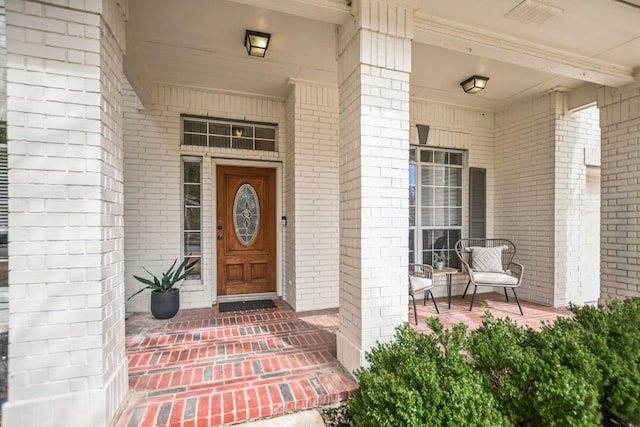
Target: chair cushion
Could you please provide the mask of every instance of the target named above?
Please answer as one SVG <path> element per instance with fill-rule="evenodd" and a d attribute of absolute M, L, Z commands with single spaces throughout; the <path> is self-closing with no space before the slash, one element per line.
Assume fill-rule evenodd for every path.
<path fill-rule="evenodd" d="M 474 282 L 477 284 L 482 284 L 497 285 L 508 286 L 512 285 L 514 286 L 518 284 L 518 278 L 505 273 L 487 272 L 474 272 L 473 274 Z"/>
<path fill-rule="evenodd" d="M 433 282 L 431 279 L 422 277 L 414 276 L 409 275 L 410 290 L 415 293 L 432 288 L 433 286 Z"/>
<path fill-rule="evenodd" d="M 471 251 L 471 268 L 476 271 L 481 272 L 504 272 L 502 264 L 502 252 L 508 248 L 504 246 L 492 247 L 488 248 L 484 247 L 470 247 Z"/>

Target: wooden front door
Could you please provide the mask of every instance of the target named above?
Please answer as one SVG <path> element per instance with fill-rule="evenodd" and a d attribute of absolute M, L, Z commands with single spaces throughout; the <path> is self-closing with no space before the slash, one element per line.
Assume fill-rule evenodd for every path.
<path fill-rule="evenodd" d="M 276 292 L 276 233 L 275 206 L 275 169 L 231 166 L 217 166 L 217 222 L 216 227 L 217 257 L 217 287 L 218 295 L 227 295 L 270 292 Z"/>

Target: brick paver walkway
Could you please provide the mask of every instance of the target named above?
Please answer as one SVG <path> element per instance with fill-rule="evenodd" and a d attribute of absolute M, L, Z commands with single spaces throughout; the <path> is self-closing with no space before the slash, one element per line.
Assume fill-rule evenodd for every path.
<path fill-rule="evenodd" d="M 174 319 L 156 320 L 149 314 L 135 314 L 126 321 L 126 352 L 129 362 L 129 395 L 115 423 L 114 427 L 206 427 L 237 423 L 345 401 L 358 385 L 337 361 L 335 332 L 338 324 L 338 310 L 294 313 L 285 302 L 276 300 L 277 308 L 225 313 L 218 313 L 217 307 L 200 309 L 181 310 Z M 525 315 L 521 316 L 514 301 L 506 302 L 502 294 L 478 294 L 473 312 L 468 311 L 469 298 L 454 297 L 451 309 L 447 309 L 446 298 L 437 298 L 441 314 L 437 316 L 430 300 L 425 307 L 418 301 L 419 326 L 413 325 L 413 308 L 409 302 L 409 319 L 416 330 L 426 331 L 425 317 L 438 316 L 446 326 L 462 321 L 471 328 L 478 326 L 486 307 L 497 317 L 509 316 L 521 324 L 539 328 L 542 321 L 551 322 L 558 316 L 571 315 L 565 308 L 552 308 L 521 301 Z"/>
<path fill-rule="evenodd" d="M 277 308 L 240 312 L 218 313 L 217 308 L 182 310 L 175 318 L 162 321 L 153 319 L 150 314 L 135 314 L 126 321 L 126 352 L 129 362 L 129 398 L 115 425 L 119 427 L 165 426 L 170 427 L 205 427 L 228 424 L 301 410 L 346 400 L 357 384 L 335 358 L 335 331 L 338 321 L 336 309 L 296 314 L 283 301 L 276 301 Z"/>

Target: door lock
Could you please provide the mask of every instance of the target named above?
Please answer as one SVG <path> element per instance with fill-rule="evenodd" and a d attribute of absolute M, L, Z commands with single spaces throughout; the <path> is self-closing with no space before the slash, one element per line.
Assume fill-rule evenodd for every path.
<path fill-rule="evenodd" d="M 223 238 L 223 236 L 221 235 L 217 235 L 217 239 L 220 240 L 224 239 Z"/>

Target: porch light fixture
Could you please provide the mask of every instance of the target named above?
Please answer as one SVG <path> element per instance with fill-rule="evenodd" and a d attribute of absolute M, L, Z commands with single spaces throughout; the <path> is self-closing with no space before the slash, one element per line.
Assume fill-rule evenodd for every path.
<path fill-rule="evenodd" d="M 271 35 L 267 33 L 264 33 L 250 30 L 246 30 L 245 36 L 245 40 L 244 44 L 250 56 L 264 57 L 266 53 L 270 39 Z"/>
<path fill-rule="evenodd" d="M 487 82 L 490 78 L 477 75 L 473 75 L 464 81 L 460 83 L 460 84 L 463 89 L 465 93 L 469 93 L 473 94 L 478 92 L 482 90 L 486 87 Z"/>

